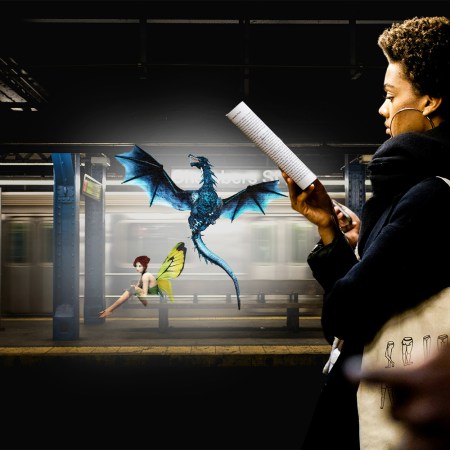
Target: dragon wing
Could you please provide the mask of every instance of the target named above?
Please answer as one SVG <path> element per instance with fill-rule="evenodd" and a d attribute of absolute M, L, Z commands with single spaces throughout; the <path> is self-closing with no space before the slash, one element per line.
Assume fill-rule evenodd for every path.
<path fill-rule="evenodd" d="M 177 278 L 183 270 L 185 262 L 186 248 L 184 242 L 178 242 L 169 253 L 162 265 L 156 277 L 159 289 L 165 294 L 169 296 L 170 300 L 174 301 L 172 290 L 171 279 Z"/>
<path fill-rule="evenodd" d="M 223 206 L 221 214 L 221 217 L 228 218 L 232 221 L 244 212 L 251 211 L 261 212 L 265 215 L 265 209 L 270 201 L 280 197 L 288 197 L 280 191 L 278 186 L 279 180 L 275 180 L 273 181 L 263 182 L 253 185 L 251 185 L 230 197 L 223 199 Z"/>
<path fill-rule="evenodd" d="M 168 206 L 178 210 L 187 210 L 191 209 L 191 191 L 183 190 L 177 186 L 163 168 L 163 165 L 158 162 L 151 156 L 139 147 L 135 145 L 131 151 L 114 156 L 125 168 L 125 180 L 121 183 L 128 183 L 137 185 L 147 192 L 149 197 L 150 205 L 157 204 Z"/>

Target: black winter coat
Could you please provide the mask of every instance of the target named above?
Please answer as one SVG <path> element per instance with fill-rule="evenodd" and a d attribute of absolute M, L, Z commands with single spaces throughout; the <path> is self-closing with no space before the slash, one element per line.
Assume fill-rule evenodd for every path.
<path fill-rule="evenodd" d="M 368 166 L 368 175 L 372 184 L 373 194 L 363 207 L 358 247 L 359 261 L 343 235 L 338 237 L 332 244 L 324 246 L 319 243 L 309 255 L 308 261 L 314 276 L 325 290 L 322 314 L 322 326 L 326 339 L 331 343 L 335 336 L 344 340 L 341 355 L 328 376 L 306 439 L 302 449 L 319 448 L 331 444 L 351 450 L 358 449 L 358 419 L 356 405 L 356 386 L 349 383 L 342 373 L 342 365 L 349 356 L 362 353 L 364 347 L 390 317 L 421 302 L 450 284 L 450 269 L 442 261 L 450 252 L 450 188 L 438 175 L 450 179 L 450 132 L 448 124 L 443 124 L 425 133 L 405 133 L 388 140 L 377 150 Z"/>

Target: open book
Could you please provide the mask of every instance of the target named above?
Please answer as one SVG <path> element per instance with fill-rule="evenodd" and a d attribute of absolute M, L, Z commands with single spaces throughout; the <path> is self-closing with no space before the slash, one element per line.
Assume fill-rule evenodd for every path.
<path fill-rule="evenodd" d="M 305 189 L 318 178 L 265 124 L 243 101 L 226 115 L 246 136 L 274 161 L 279 168 L 289 175 L 301 189 Z"/>

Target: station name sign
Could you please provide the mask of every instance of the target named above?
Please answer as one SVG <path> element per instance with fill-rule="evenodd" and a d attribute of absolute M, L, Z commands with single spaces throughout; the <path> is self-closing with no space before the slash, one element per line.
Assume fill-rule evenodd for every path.
<path fill-rule="evenodd" d="M 214 171 L 216 178 L 218 189 L 232 188 L 233 187 L 240 188 L 256 184 L 262 182 L 278 180 L 282 179 L 280 170 L 274 169 L 234 169 L 230 170 L 218 170 Z M 185 188 L 198 188 L 201 180 L 201 171 L 194 169 L 171 169 L 171 177 L 178 186 Z"/>

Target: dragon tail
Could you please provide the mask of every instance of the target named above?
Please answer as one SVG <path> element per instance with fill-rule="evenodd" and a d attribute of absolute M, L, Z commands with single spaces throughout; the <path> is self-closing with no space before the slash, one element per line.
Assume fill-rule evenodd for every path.
<path fill-rule="evenodd" d="M 192 239 L 195 247 L 199 254 L 200 259 L 202 256 L 205 260 L 205 261 L 216 265 L 220 267 L 229 275 L 233 282 L 235 287 L 237 299 L 238 309 L 240 309 L 240 290 L 237 278 L 230 266 L 221 258 L 217 255 L 210 251 L 201 238 L 200 234 L 193 234 Z"/>

